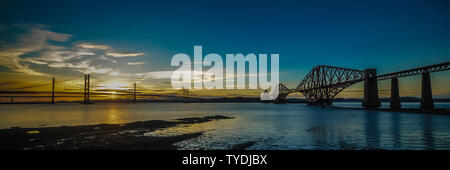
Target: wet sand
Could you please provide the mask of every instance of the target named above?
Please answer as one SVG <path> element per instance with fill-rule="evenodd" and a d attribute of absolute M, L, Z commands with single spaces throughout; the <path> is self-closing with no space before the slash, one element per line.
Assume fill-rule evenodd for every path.
<path fill-rule="evenodd" d="M 214 120 L 227 119 L 231 119 L 232 117 L 218 115 L 212 116 L 189 118 L 178 119 L 171 121 L 155 120 L 141 121 L 123 124 L 102 124 L 94 125 L 72 126 L 49 127 L 37 128 L 20 128 L 0 129 L 0 150 L 72 150 L 76 149 L 83 150 L 102 150 L 106 149 L 125 150 L 143 149 L 148 150 L 173 150 L 177 149 L 174 143 L 200 136 L 203 132 L 166 137 L 154 137 L 144 136 L 145 133 L 160 129 L 176 126 L 182 124 L 189 124 L 202 123 Z"/>

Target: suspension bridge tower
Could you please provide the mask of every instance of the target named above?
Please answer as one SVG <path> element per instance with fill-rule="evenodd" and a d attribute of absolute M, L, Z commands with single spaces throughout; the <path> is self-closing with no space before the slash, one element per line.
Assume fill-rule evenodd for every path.
<path fill-rule="evenodd" d="M 90 101 L 90 75 L 88 74 L 89 75 L 85 75 L 84 78 L 84 100 L 82 104 L 93 104 Z"/>
<path fill-rule="evenodd" d="M 136 103 L 136 81 L 134 84 L 133 98 L 133 103 Z"/>
<path fill-rule="evenodd" d="M 51 101 L 52 99 L 51 103 L 54 104 L 55 102 L 54 98 L 55 100 L 55 79 L 53 76 L 52 81 L 52 91 L 51 95 L 52 93 Z"/>
<path fill-rule="evenodd" d="M 189 89 L 184 89 L 183 87 L 182 92 L 183 102 L 187 102 L 187 100 L 185 99 L 189 98 Z"/>

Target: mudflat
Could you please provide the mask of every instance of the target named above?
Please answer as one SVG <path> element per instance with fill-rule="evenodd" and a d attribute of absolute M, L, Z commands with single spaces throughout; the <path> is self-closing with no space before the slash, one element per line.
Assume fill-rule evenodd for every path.
<path fill-rule="evenodd" d="M 214 120 L 227 119 L 234 118 L 220 115 L 212 116 L 188 118 L 176 119 L 171 121 L 155 120 L 141 121 L 123 124 L 102 124 L 92 125 L 70 126 L 31 128 L 22 128 L 18 127 L 6 129 L 0 129 L 0 150 L 79 150 L 104 150 L 108 149 L 121 150 L 145 149 L 150 150 L 174 150 L 178 148 L 173 143 L 201 136 L 202 132 L 165 137 L 152 137 L 143 134 L 149 132 L 160 129 L 177 126 L 183 124 L 191 124 L 202 123 Z"/>

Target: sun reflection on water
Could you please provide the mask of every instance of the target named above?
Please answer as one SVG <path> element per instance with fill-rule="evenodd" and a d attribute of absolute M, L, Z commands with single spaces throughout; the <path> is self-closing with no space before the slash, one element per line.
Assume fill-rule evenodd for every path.
<path fill-rule="evenodd" d="M 121 115 L 122 113 L 121 112 L 117 110 L 116 105 L 111 105 L 107 114 L 106 117 L 107 120 L 105 121 L 109 124 L 118 124 L 123 122 L 122 118 L 121 120 Z"/>

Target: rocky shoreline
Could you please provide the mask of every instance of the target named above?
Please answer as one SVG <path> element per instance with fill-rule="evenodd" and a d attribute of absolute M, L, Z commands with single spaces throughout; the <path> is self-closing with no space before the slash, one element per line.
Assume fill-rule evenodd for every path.
<path fill-rule="evenodd" d="M 177 149 L 174 143 L 200 136 L 202 132 L 165 137 L 151 137 L 143 135 L 148 132 L 160 129 L 177 126 L 183 124 L 189 124 L 202 123 L 214 120 L 226 119 L 230 119 L 234 117 L 218 115 L 212 116 L 189 118 L 178 119 L 171 121 L 155 120 L 141 121 L 123 124 L 103 124 L 93 125 L 71 126 L 50 127 L 36 128 L 21 128 L 19 127 L 7 129 L 0 129 L 0 150 L 107 150 L 111 149 L 118 150 L 134 150 L 138 149 L 151 150 L 173 150 Z"/>

